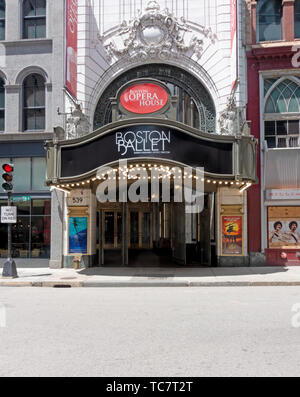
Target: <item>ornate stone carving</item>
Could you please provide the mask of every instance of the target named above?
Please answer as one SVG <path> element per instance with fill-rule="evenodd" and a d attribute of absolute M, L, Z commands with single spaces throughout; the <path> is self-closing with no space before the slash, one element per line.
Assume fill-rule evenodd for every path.
<path fill-rule="evenodd" d="M 245 113 L 245 109 L 237 107 L 236 102 L 234 96 L 230 96 L 228 100 L 225 110 L 220 113 L 220 116 L 218 121 L 220 126 L 220 133 L 226 135 L 250 135 L 250 131 L 249 124 L 246 120 Z"/>
<path fill-rule="evenodd" d="M 115 31 L 111 31 L 107 36 L 99 37 L 106 51 L 108 61 L 112 62 L 123 57 L 144 59 L 155 58 L 165 60 L 171 57 L 175 57 L 181 54 L 191 57 L 195 55 L 198 60 L 201 56 L 203 51 L 204 39 L 207 38 L 211 43 L 215 43 L 217 37 L 213 33 L 211 29 L 199 25 L 188 23 L 182 16 L 179 20 L 167 8 L 161 12 L 159 4 L 155 1 L 149 1 L 144 13 L 139 12 L 139 16 L 128 22 L 124 21 Z M 114 40 L 110 40 L 113 35 Z"/>
<path fill-rule="evenodd" d="M 89 133 L 90 125 L 88 118 L 83 113 L 80 105 L 76 103 L 75 107 L 70 116 L 67 120 L 66 133 L 66 138 L 69 139 L 73 139 L 81 137 Z"/>

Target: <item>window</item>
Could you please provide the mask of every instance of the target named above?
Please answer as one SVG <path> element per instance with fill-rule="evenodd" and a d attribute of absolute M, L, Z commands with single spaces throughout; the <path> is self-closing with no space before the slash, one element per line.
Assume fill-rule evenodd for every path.
<path fill-rule="evenodd" d="M 17 223 L 12 225 L 12 256 L 15 258 L 50 258 L 50 241 L 51 219 L 51 198 L 39 199 L 32 198 L 27 201 L 19 201 L 14 203 L 17 207 Z M 0 258 L 7 258 L 7 225 L 3 224 L 0 224 Z M 1 200 L 0 205 L 7 206 L 7 200 Z"/>
<path fill-rule="evenodd" d="M 257 7 L 257 41 L 263 41 L 282 40 L 282 0 L 259 0 Z"/>
<path fill-rule="evenodd" d="M 295 38 L 300 38 L 300 0 L 296 0 L 294 6 L 294 18 L 295 34 Z"/>
<path fill-rule="evenodd" d="M 46 38 L 46 0 L 23 0 L 23 38 L 27 39 Z"/>
<path fill-rule="evenodd" d="M 5 40 L 5 11 L 6 7 L 5 0 L 0 0 L 0 40 Z"/>
<path fill-rule="evenodd" d="M 24 119 L 23 131 L 45 130 L 45 83 L 44 79 L 41 75 L 33 74 L 25 79 L 23 84 L 24 104 L 23 121 Z"/>
<path fill-rule="evenodd" d="M 14 179 L 13 183 L 14 187 L 14 193 L 23 193 L 38 192 L 49 191 L 49 187 L 45 186 L 46 172 L 46 159 L 43 157 L 28 157 L 26 158 L 0 158 L 0 163 L 3 164 L 7 162 L 12 162 L 14 165 Z"/>
<path fill-rule="evenodd" d="M 300 83 L 287 79 L 282 81 L 276 85 L 276 79 L 265 80 L 265 96 L 271 88 L 271 91 L 265 103 L 264 117 L 265 121 L 264 126 L 265 139 L 269 148 L 300 147 L 300 119 L 299 115 L 300 111 Z M 274 86 L 273 91 L 272 86 Z"/>
<path fill-rule="evenodd" d="M 0 132 L 3 132 L 5 129 L 5 83 L 3 79 L 0 79 Z"/>

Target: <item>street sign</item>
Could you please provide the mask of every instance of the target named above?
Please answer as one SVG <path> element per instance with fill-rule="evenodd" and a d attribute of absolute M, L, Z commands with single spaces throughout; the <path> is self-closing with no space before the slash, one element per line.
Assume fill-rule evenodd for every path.
<path fill-rule="evenodd" d="M 1 223 L 7 223 L 5 224 L 11 223 L 13 224 L 17 222 L 17 207 L 11 206 L 2 206 L 1 209 Z"/>
<path fill-rule="evenodd" d="M 26 202 L 31 200 L 31 196 L 14 196 L 16 197 L 11 197 L 11 202 Z"/>

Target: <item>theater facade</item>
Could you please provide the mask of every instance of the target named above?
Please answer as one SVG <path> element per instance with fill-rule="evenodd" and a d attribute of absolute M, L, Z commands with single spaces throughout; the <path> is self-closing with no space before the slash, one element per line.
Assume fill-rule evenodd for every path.
<path fill-rule="evenodd" d="M 53 139 L 46 140 L 47 166 L 47 184 L 52 191 L 51 244 L 50 267 L 72 267 L 77 260 L 80 267 L 101 266 L 243 266 L 251 264 L 249 259 L 247 223 L 247 190 L 257 183 L 256 170 L 257 141 L 251 134 L 251 127 L 245 118 L 246 88 L 244 83 L 245 57 L 239 32 L 243 12 L 237 1 L 198 2 L 191 0 L 186 2 L 158 1 L 141 2 L 142 8 L 138 10 L 135 5 L 114 8 L 116 13 L 108 13 L 108 7 L 87 6 L 72 2 L 67 10 L 67 30 L 72 24 L 66 59 L 67 81 L 65 93 L 66 124 L 54 129 Z M 77 13 L 78 24 L 74 30 L 72 15 Z M 196 204 L 186 197 L 197 197 Z M 74 46 L 74 34 L 78 36 Z"/>

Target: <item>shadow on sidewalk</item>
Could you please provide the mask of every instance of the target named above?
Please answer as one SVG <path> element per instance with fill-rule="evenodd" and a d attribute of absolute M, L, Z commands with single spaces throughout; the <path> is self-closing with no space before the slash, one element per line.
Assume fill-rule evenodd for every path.
<path fill-rule="evenodd" d="M 13 258 L 15 262 L 18 269 L 39 268 L 49 268 L 49 259 L 43 259 L 39 258 L 35 259 L 19 258 Z M 6 258 L 1 258 L 0 261 L 0 269 L 2 269 L 4 264 L 6 260 Z"/>

